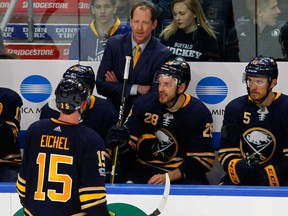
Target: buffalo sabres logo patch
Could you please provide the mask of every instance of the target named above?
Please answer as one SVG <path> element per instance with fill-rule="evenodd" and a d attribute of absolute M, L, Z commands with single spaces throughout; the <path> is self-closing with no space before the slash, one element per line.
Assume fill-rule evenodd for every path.
<path fill-rule="evenodd" d="M 178 152 L 178 143 L 176 139 L 174 137 L 167 129 L 161 128 L 160 128 L 154 134 L 146 134 L 141 137 L 138 144 L 137 143 L 138 153 L 138 157 L 147 161 L 157 160 L 167 162 L 174 158 L 175 156 Z"/>
<path fill-rule="evenodd" d="M 242 155 L 246 155 L 248 157 L 254 157 L 258 159 L 260 164 L 265 162 L 271 158 L 274 153 L 276 146 L 276 140 L 273 134 L 269 131 L 263 128 L 251 128 L 244 133 L 243 134 L 243 142 L 242 140 L 240 146 L 242 154 Z"/>

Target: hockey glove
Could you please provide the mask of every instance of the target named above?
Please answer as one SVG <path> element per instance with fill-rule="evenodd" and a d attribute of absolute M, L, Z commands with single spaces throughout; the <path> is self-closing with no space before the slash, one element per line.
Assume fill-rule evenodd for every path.
<path fill-rule="evenodd" d="M 279 168 L 277 166 L 269 165 L 265 167 L 259 172 L 259 178 L 258 185 L 263 186 L 280 186 L 280 179 L 281 177 Z"/>
<path fill-rule="evenodd" d="M 130 146 L 128 143 L 130 135 L 130 133 L 127 127 L 123 125 L 123 126 L 114 125 L 109 129 L 106 142 L 108 148 L 115 148 L 117 145 L 119 149 L 118 150 L 119 154 L 124 154 L 129 151 L 130 151 Z"/>
<path fill-rule="evenodd" d="M 253 159 L 248 161 L 245 159 L 233 159 L 233 160 L 229 162 L 228 171 L 229 176 L 234 185 L 235 184 L 250 185 L 257 185 L 257 183 L 259 176 L 260 166 L 257 160 L 253 160 Z"/>

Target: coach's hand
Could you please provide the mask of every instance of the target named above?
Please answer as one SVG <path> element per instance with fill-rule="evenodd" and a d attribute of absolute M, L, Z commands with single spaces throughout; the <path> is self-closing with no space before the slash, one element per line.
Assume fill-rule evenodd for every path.
<path fill-rule="evenodd" d="M 109 129 L 106 142 L 108 148 L 114 148 L 117 146 L 119 147 L 118 152 L 119 150 L 119 154 L 124 154 L 130 150 L 130 146 L 128 143 L 130 135 L 130 133 L 127 127 L 123 125 L 123 126 L 114 125 Z"/>

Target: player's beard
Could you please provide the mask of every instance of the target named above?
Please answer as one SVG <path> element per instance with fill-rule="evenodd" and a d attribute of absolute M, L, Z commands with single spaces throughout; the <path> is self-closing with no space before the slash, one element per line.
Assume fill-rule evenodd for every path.
<path fill-rule="evenodd" d="M 175 94 L 172 96 L 170 96 L 164 93 L 159 93 L 159 101 L 161 104 L 165 104 L 168 107 L 170 107 L 174 105 L 178 98 L 176 94 Z"/>
<path fill-rule="evenodd" d="M 267 97 L 270 91 L 272 91 L 272 89 L 267 90 L 264 94 L 263 92 L 262 95 L 260 92 L 256 91 L 251 91 L 250 94 L 251 99 L 253 100 L 255 104 L 262 104 L 265 100 Z"/>
<path fill-rule="evenodd" d="M 265 95 L 261 95 L 259 92 L 253 91 L 249 93 L 251 94 L 250 95 L 251 99 L 255 102 L 253 103 L 260 104 L 262 103 L 264 98 L 265 98 Z"/>

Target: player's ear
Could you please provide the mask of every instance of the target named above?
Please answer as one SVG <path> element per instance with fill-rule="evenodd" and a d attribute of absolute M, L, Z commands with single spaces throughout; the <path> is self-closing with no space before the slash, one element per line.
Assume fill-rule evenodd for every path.
<path fill-rule="evenodd" d="M 271 88 L 274 88 L 277 84 L 277 79 L 273 79 L 271 82 Z"/>
<path fill-rule="evenodd" d="M 178 93 L 179 94 L 185 93 L 184 92 L 186 88 L 186 83 L 181 83 L 177 91 Z"/>

